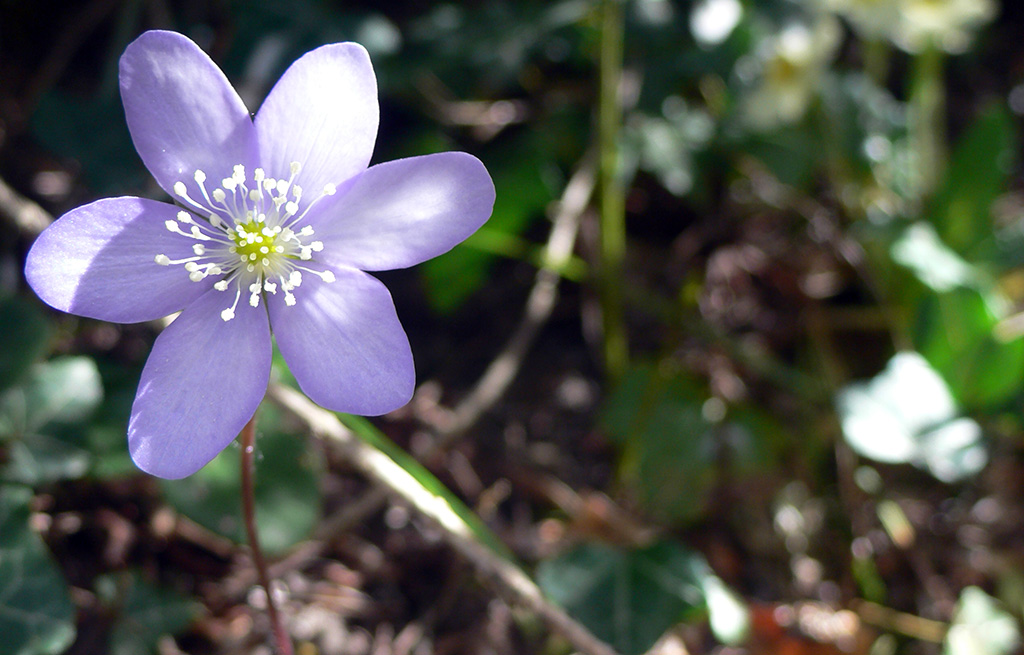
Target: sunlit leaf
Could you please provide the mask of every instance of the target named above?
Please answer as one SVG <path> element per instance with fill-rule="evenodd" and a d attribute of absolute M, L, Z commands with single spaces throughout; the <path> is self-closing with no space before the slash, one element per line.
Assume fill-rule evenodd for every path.
<path fill-rule="evenodd" d="M 5 479 L 33 485 L 65 479 L 78 478 L 85 474 L 90 464 L 90 456 L 82 439 L 82 423 L 90 416 L 103 399 L 103 386 L 95 363 L 89 357 L 69 357 L 36 364 L 23 381 L 0 395 L 0 440 L 7 440 L 9 461 L 2 469 Z"/>
<path fill-rule="evenodd" d="M 977 587 L 967 587 L 962 592 L 950 627 L 943 644 L 943 655 L 1006 655 L 1015 652 L 1021 636 L 1017 620 L 998 605 L 995 600 Z"/>
<path fill-rule="evenodd" d="M 851 384 L 840 392 L 837 402 L 844 438 L 854 450 L 865 457 L 888 463 L 909 463 L 927 470 L 942 481 L 953 482 L 977 473 L 987 463 L 987 452 L 981 438 L 981 428 L 971 419 L 958 416 L 957 406 L 944 381 L 918 353 L 904 352 L 894 356 L 883 372 L 868 382 Z"/>

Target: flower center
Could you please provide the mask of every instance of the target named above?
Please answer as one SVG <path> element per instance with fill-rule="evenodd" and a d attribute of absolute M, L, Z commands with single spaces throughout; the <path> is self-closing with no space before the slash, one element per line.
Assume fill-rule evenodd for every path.
<path fill-rule="evenodd" d="M 192 281 L 199 282 L 210 276 L 221 276 L 213 287 L 220 292 L 235 288 L 234 301 L 220 313 L 224 321 L 232 320 L 244 287 L 249 294 L 249 304 L 256 308 L 265 293 L 276 294 L 280 287 L 287 306 L 295 305 L 293 290 L 301 285 L 303 271 L 316 275 L 328 283 L 336 281 L 331 270 L 319 270 L 302 263 L 313 259 L 313 253 L 323 250 L 323 242 L 308 239 L 315 233 L 309 224 L 295 230 L 313 205 L 321 199 L 336 192 L 334 184 L 327 184 L 319 196 L 307 204 L 301 214 L 302 189 L 293 182 L 301 167 L 293 161 L 289 180 L 268 178 L 262 168 L 255 169 L 250 187 L 243 165 L 234 165 L 231 177 L 222 179 L 220 186 L 209 192 L 206 187 L 206 174 L 200 170 L 195 171 L 194 178 L 202 199 L 191 198 L 185 182 L 175 182 L 174 193 L 193 211 L 178 211 L 177 221 L 169 220 L 165 223 L 168 230 L 195 241 L 192 247 L 194 256 L 175 261 L 160 253 L 154 259 L 158 265 L 182 265 Z"/>

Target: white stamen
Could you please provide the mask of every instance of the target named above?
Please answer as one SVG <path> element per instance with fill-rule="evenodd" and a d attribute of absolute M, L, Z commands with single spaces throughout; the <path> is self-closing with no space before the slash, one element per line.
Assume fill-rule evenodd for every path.
<path fill-rule="evenodd" d="M 302 284 L 302 272 L 309 272 L 327 283 L 336 281 L 334 272 L 305 267 L 301 262 L 311 260 L 324 249 L 324 241 L 310 240 L 316 230 L 303 222 L 311 207 L 323 198 L 338 192 L 335 184 L 325 184 L 321 196 L 302 203 L 303 190 L 296 179 L 302 169 L 298 162 L 291 162 L 287 179 L 268 177 L 264 168 L 252 168 L 247 181 L 246 167 L 241 164 L 233 166 L 229 175 L 208 190 L 205 184 L 208 179 L 206 172 L 196 168 L 192 176 L 202 196 L 196 199 L 189 196 L 189 185 L 182 181 L 174 182 L 173 193 L 185 206 L 172 220 L 165 220 L 165 228 L 172 233 L 188 238 L 194 256 L 175 260 L 163 253 L 154 255 L 154 264 L 163 266 L 182 265 L 190 280 L 198 282 L 215 275 L 213 289 L 224 292 L 234 285 L 236 289 L 234 302 L 219 313 L 223 321 L 234 319 L 244 289 L 248 290 L 248 304 L 258 308 L 262 294 L 276 294 L 280 288 L 287 306 L 295 306 L 297 299 L 293 291 Z"/>

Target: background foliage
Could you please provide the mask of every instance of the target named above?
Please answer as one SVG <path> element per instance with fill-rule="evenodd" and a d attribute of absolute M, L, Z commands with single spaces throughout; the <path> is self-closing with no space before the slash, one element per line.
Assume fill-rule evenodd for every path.
<path fill-rule="evenodd" d="M 1024 15 L 1019 5 L 949 0 L 610 0 L 395 2 L 132 0 L 0 0 L 0 527 L 0 652 L 21 655 L 69 653 L 242 653 L 266 642 L 267 624 L 241 539 L 235 447 L 188 480 L 161 483 L 139 473 L 128 460 L 124 431 L 140 370 L 160 325 L 108 325 L 55 313 L 36 299 L 23 280 L 24 254 L 48 217 L 107 194 L 161 197 L 132 148 L 117 93 L 117 61 L 126 44 L 146 28 L 178 29 L 197 41 L 220 63 L 253 109 L 291 60 L 322 43 L 354 39 L 369 48 L 380 81 L 382 120 L 374 161 L 455 148 L 482 158 L 498 187 L 493 218 L 461 247 L 414 270 L 384 273 L 416 353 L 420 389 L 410 406 L 373 422 L 343 416 L 349 427 L 461 513 L 476 539 L 531 573 L 550 598 L 622 655 L 657 652 L 1006 654 L 1019 649 L 1024 603 L 1024 268 L 1024 225 L 1019 126 L 1024 107 Z M 304 653 L 564 653 L 569 647 L 528 612 L 510 609 L 414 510 L 390 501 L 289 412 L 266 403 L 260 421 L 256 506 L 291 632 Z M 516 377 L 461 434 L 450 427 L 523 319 L 526 348 L 512 351 Z M 553 258 L 558 220 L 573 203 L 570 179 L 595 192 L 569 223 L 579 231 L 570 253 Z M 528 298 L 546 283 L 560 292 L 550 311 L 534 312 Z M 606 237 L 619 228 L 626 235 L 621 260 Z M 608 47 L 622 35 L 621 79 Z M 611 139 L 599 131 L 600 117 L 616 114 Z M 626 358 L 609 355 L 619 334 L 629 346 Z M 275 361 L 275 382 L 293 383 L 281 361 Z"/>

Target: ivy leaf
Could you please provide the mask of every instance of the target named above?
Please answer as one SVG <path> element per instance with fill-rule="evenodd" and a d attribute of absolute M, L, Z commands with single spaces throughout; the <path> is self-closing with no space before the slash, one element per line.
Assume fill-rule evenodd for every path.
<path fill-rule="evenodd" d="M 42 540 L 29 526 L 31 494 L 30 488 L 13 485 L 0 485 L 0 652 L 12 655 L 54 655 L 65 651 L 75 638 L 75 612 L 66 583 Z"/>

